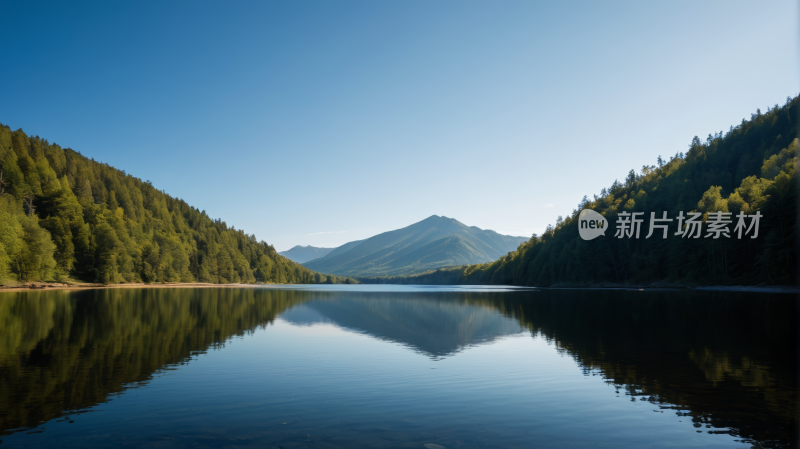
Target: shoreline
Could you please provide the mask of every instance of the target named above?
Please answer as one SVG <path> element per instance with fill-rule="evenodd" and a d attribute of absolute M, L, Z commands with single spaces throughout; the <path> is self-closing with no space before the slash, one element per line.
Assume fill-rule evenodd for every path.
<path fill-rule="evenodd" d="M 774 285 L 772 286 L 704 286 L 694 287 L 693 290 L 714 291 L 750 292 L 777 293 L 789 293 L 800 294 L 800 287 L 788 285 Z"/>
<path fill-rule="evenodd" d="M 78 290 L 101 289 L 125 289 L 148 288 L 228 288 L 255 287 L 269 285 L 293 285 L 291 284 L 224 284 L 202 283 L 175 283 L 153 284 L 137 283 L 115 284 L 85 283 L 32 282 L 7 285 L 0 285 L 0 292 L 33 291 Z"/>
<path fill-rule="evenodd" d="M 0 285 L 0 292 L 74 290 L 105 289 L 167 288 L 250 288 L 270 286 L 281 286 L 304 285 L 308 284 L 224 284 L 202 283 L 175 283 L 153 284 L 138 283 L 124 284 L 74 283 L 42 282 L 28 282 L 5 285 Z M 604 284 L 602 285 L 578 286 L 560 286 L 546 287 L 546 289 L 555 289 L 640 290 L 644 291 L 651 290 L 679 290 L 702 291 L 735 292 L 766 293 L 800 294 L 800 286 L 784 285 L 712 285 L 706 286 L 669 284 L 665 285 L 634 285 Z M 396 284 L 400 285 L 418 285 L 416 284 Z"/>
<path fill-rule="evenodd" d="M 562 286 L 558 287 L 548 287 L 542 289 L 551 289 L 566 290 L 570 289 L 593 290 L 620 290 L 643 291 L 705 291 L 728 292 L 765 293 L 800 294 L 800 287 L 789 285 L 757 285 L 753 286 L 731 285 L 688 286 L 684 285 L 656 286 L 639 286 L 606 285 L 602 286 L 585 286 L 581 287 L 577 286 L 571 287 Z"/>
<path fill-rule="evenodd" d="M 659 290 L 675 290 L 733 292 L 768 293 L 789 293 L 800 294 L 800 285 L 789 285 L 781 284 L 769 285 L 765 284 L 749 285 L 707 285 L 687 284 L 665 283 L 661 284 L 657 283 L 644 285 L 634 285 L 610 283 L 604 283 L 602 284 L 576 285 L 556 285 L 546 288 L 555 289 L 609 289 L 650 291 Z"/>

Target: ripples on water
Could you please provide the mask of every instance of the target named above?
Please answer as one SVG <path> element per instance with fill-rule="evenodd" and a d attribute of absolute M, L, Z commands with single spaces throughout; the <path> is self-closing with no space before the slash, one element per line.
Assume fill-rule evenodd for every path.
<path fill-rule="evenodd" d="M 294 288 L 92 290 L 77 292 L 25 292 L 0 294 L 0 447 L 272 447 L 279 448 L 394 447 L 443 448 L 580 447 L 794 447 L 797 440 L 796 295 L 672 291 L 530 290 L 507 288 L 424 288 L 404 286 L 315 286 Z"/>

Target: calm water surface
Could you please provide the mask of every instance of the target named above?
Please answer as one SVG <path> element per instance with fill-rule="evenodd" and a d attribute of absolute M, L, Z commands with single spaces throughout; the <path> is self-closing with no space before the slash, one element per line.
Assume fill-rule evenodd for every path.
<path fill-rule="evenodd" d="M 797 311 L 795 295 L 668 291 L 528 290 L 496 288 L 365 286 L 303 286 L 296 288 L 159 289 L 0 293 L 0 447 L 317 448 L 494 448 L 797 447 Z"/>

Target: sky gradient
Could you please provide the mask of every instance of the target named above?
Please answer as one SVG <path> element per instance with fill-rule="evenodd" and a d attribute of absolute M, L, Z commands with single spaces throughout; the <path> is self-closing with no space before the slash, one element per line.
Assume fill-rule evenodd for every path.
<path fill-rule="evenodd" d="M 797 1 L 739 2 L 599 2 L 311 1 L 291 2 L 2 2 L 0 41 L 4 57 L 0 122 L 119 168 L 284 251 L 295 245 L 334 246 L 409 225 L 434 214 L 505 234 L 528 236 L 572 211 L 584 195 L 595 195 L 631 170 L 686 150 L 692 137 L 722 131 L 799 93 Z"/>

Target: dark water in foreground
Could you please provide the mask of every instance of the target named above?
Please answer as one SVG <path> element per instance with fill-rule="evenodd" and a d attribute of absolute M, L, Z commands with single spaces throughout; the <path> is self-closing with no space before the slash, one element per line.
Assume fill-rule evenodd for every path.
<path fill-rule="evenodd" d="M 325 288 L 165 289 L 0 293 L 0 447 L 297 448 L 492 448 L 797 447 L 797 297 L 792 295 L 670 291 L 605 291 L 591 290 L 525 291 L 398 286 L 333 286 Z"/>

